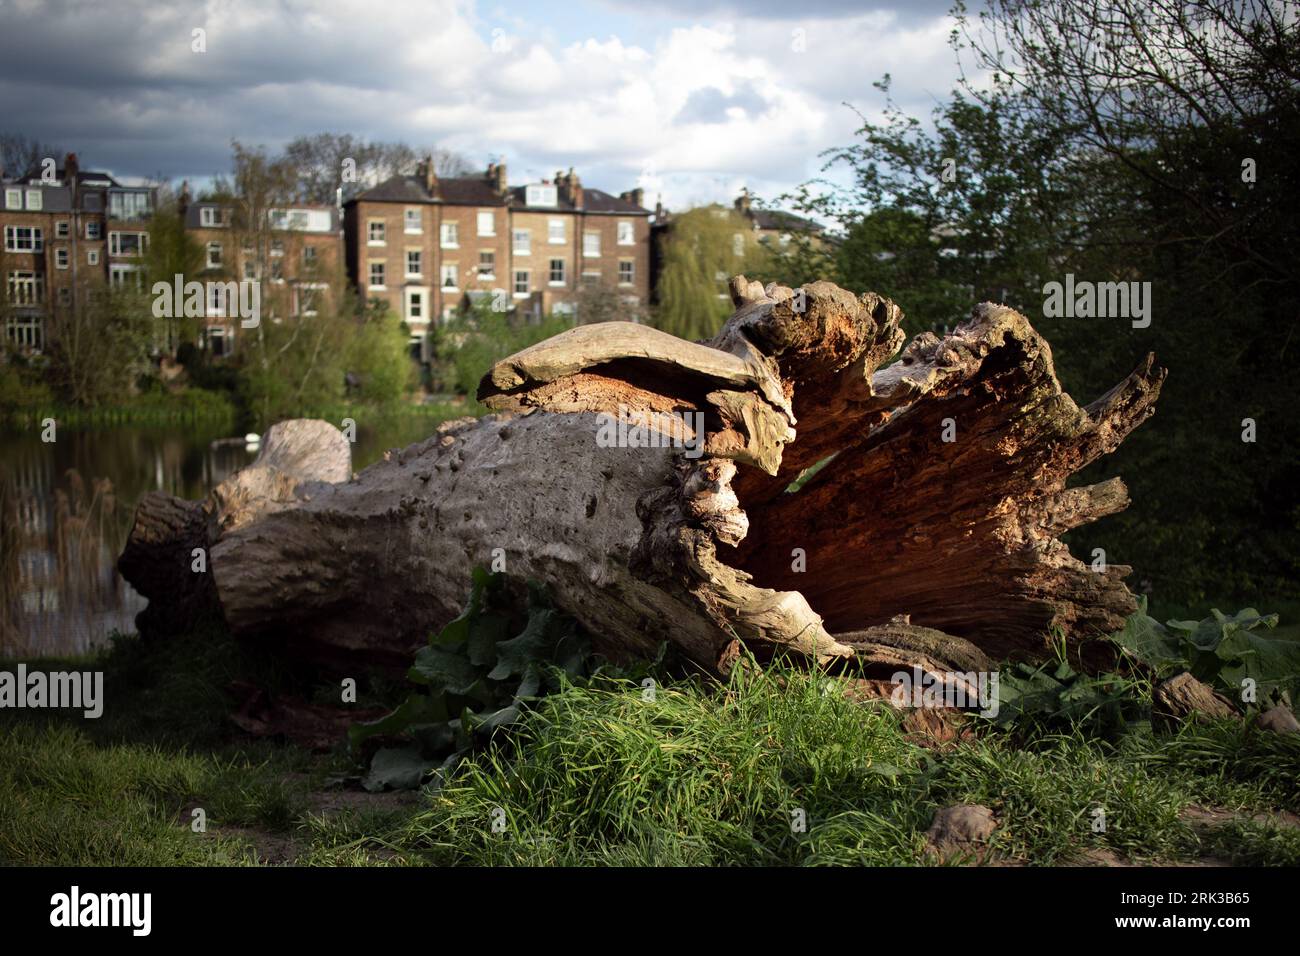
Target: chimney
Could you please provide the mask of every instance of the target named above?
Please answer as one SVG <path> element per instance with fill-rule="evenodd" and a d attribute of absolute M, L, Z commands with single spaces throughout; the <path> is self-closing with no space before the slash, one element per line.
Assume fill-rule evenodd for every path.
<path fill-rule="evenodd" d="M 178 198 L 178 209 L 181 220 L 184 221 L 188 207 L 191 201 L 191 195 L 187 179 L 182 183 Z"/>
<path fill-rule="evenodd" d="M 654 219 L 657 225 L 664 222 L 666 217 L 666 211 L 660 198 L 656 203 L 654 214 Z"/>
<path fill-rule="evenodd" d="M 644 192 L 643 188 L 639 187 L 634 189 L 620 194 L 620 198 L 631 203 L 639 208 L 643 208 Z"/>
<path fill-rule="evenodd" d="M 488 170 L 488 177 L 497 193 L 503 196 L 506 194 L 508 188 L 507 173 L 507 166 L 503 163 L 490 164 Z"/>
<path fill-rule="evenodd" d="M 437 178 L 434 163 L 431 155 L 427 153 L 417 167 L 417 175 L 426 191 L 431 197 L 435 196 L 437 188 Z"/>
<path fill-rule="evenodd" d="M 65 155 L 64 162 L 64 173 L 69 185 L 75 185 L 79 168 L 79 166 L 76 154 L 70 152 Z"/>
<path fill-rule="evenodd" d="M 580 210 L 583 208 L 583 191 L 580 180 L 572 167 L 570 167 L 564 181 L 565 194 L 569 202 L 575 209 Z"/>
<path fill-rule="evenodd" d="M 749 216 L 751 208 L 751 199 L 750 194 L 747 188 L 742 188 L 741 194 L 735 201 L 734 206 L 737 211 L 744 215 Z"/>

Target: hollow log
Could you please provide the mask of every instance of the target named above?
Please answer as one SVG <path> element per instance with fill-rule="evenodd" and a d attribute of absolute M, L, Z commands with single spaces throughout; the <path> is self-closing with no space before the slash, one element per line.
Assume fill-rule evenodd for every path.
<path fill-rule="evenodd" d="M 712 341 L 692 344 L 646 326 L 618 322 L 577 327 L 502 360 L 483 378 L 478 397 L 497 414 L 444 423 L 430 436 L 352 475 L 347 440 L 327 422 L 292 420 L 270 428 L 258 459 L 195 503 L 155 494 L 142 499 L 119 569 L 151 603 L 138 624 L 148 634 L 174 633 L 195 613 L 217 613 L 237 635 L 283 637 L 295 650 L 398 664 L 461 608 L 473 566 L 502 566 L 510 579 L 543 581 L 556 605 L 579 620 L 602 653 L 617 659 L 653 654 L 664 641 L 710 672 L 725 672 L 746 648 L 761 659 L 783 651 L 821 662 L 852 661 L 892 671 L 910 663 L 933 671 L 985 669 L 993 659 L 1042 657 L 1054 633 L 1074 645 L 1118 627 L 1135 606 L 1120 565 L 1097 570 L 1071 556 L 1059 535 L 1129 504 L 1121 480 L 1067 489 L 1070 475 L 1115 447 L 1152 412 L 1165 374 L 1148 355 L 1127 379 L 1083 408 L 1060 389 L 1048 345 L 1021 314 L 986 302 L 948 336 L 919 335 L 902 351 L 901 311 L 890 300 L 816 281 L 797 290 L 735 278 L 730 285 L 736 311 Z M 206 555 L 206 572 L 191 570 L 196 547 Z M 792 492 L 794 479 L 819 463 L 816 474 Z"/>

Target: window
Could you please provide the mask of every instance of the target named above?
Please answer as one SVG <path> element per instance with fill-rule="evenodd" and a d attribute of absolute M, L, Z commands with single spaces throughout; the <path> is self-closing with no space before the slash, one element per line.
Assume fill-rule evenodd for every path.
<path fill-rule="evenodd" d="M 29 306 L 41 304 L 44 300 L 44 276 L 36 272 L 24 271 L 17 271 L 8 273 L 8 291 L 10 303 L 16 306 Z"/>
<path fill-rule="evenodd" d="M 634 283 L 634 260 L 620 260 L 618 264 L 618 280 L 620 285 L 630 285 Z"/>
<path fill-rule="evenodd" d="M 226 313 L 225 296 L 225 287 L 223 283 L 213 282 L 208 285 L 208 316 L 224 316 Z"/>
<path fill-rule="evenodd" d="M 407 234 L 422 234 L 422 216 L 421 209 L 417 207 L 415 208 L 406 208 L 404 214 L 404 232 Z"/>
<path fill-rule="evenodd" d="M 514 273 L 513 290 L 516 295 L 525 295 L 529 294 L 530 274 L 529 270 L 516 270 Z"/>
<path fill-rule="evenodd" d="M 406 275 L 409 277 L 418 277 L 422 275 L 422 254 L 420 250 L 412 250 L 408 249 L 406 252 Z"/>
<path fill-rule="evenodd" d="M 56 238 L 65 239 L 69 237 L 70 233 L 70 226 L 68 220 L 56 221 Z"/>
<path fill-rule="evenodd" d="M 62 287 L 58 289 L 58 302 L 61 307 L 70 307 L 72 303 L 72 290 L 67 287 Z"/>
<path fill-rule="evenodd" d="M 385 243 L 385 223 L 381 220 L 369 220 L 368 225 L 367 238 L 369 244 L 377 245 Z"/>
<path fill-rule="evenodd" d="M 456 290 L 458 286 L 458 266 L 454 263 L 443 264 L 441 268 L 441 286 L 445 289 Z"/>
<path fill-rule="evenodd" d="M 495 236 L 495 220 L 493 211 L 481 211 L 477 213 L 477 234 L 481 237 L 486 237 Z"/>
<path fill-rule="evenodd" d="M 548 242 L 551 244 L 564 244 L 566 240 L 565 220 L 561 218 L 552 218 L 548 220 Z"/>
<path fill-rule="evenodd" d="M 37 315 L 11 315 L 6 321 L 6 333 L 9 339 L 20 347 L 33 348 L 40 348 L 43 344 L 43 328 L 41 318 Z"/>
<path fill-rule="evenodd" d="M 272 239 L 270 245 L 270 255 L 274 257 L 283 257 L 285 250 L 285 248 L 283 240 L 277 239 Z"/>
<path fill-rule="evenodd" d="M 270 261 L 270 279 L 273 281 L 283 281 L 284 277 L 283 272 L 283 258 L 275 258 Z"/>
<path fill-rule="evenodd" d="M 255 280 L 257 277 L 257 263 L 251 259 L 246 259 L 243 264 L 243 277 L 247 280 Z"/>
<path fill-rule="evenodd" d="M 600 270 L 583 270 L 581 277 L 581 283 L 585 286 L 593 286 L 599 283 L 601 276 Z"/>
<path fill-rule="evenodd" d="M 87 251 L 87 264 L 93 266 L 99 265 L 100 261 L 100 250 L 92 249 Z"/>
<path fill-rule="evenodd" d="M 583 237 L 583 255 L 589 257 L 599 257 L 601 253 L 600 250 L 600 232 L 584 232 Z"/>
<path fill-rule="evenodd" d="M 146 218 L 150 211 L 150 197 L 148 193 L 143 191 L 135 191 L 129 192 L 115 191 L 110 193 L 110 203 L 109 212 L 110 218 L 121 220 L 130 220 Z"/>
<path fill-rule="evenodd" d="M 101 240 L 103 237 L 103 224 L 99 221 L 87 221 L 85 231 L 87 240 Z"/>
<path fill-rule="evenodd" d="M 6 204 L 6 208 L 11 209 L 22 209 L 22 191 L 18 188 L 5 189 Z"/>
<path fill-rule="evenodd" d="M 226 339 L 225 330 L 222 326 L 208 326 L 206 332 L 207 344 L 214 357 L 220 357 L 228 354 L 229 350 Z"/>
<path fill-rule="evenodd" d="M 200 222 L 202 227 L 216 227 L 220 225 L 218 218 L 218 209 L 211 207 L 202 207 L 200 210 Z"/>
<path fill-rule="evenodd" d="M 137 256 L 141 254 L 147 245 L 147 234 L 141 233 L 113 231 L 109 233 L 109 250 L 111 255 L 120 256 Z"/>
<path fill-rule="evenodd" d="M 111 264 L 110 269 L 109 281 L 115 287 L 125 287 L 129 280 L 138 290 L 142 284 L 142 273 L 139 266 L 122 264 Z"/>
<path fill-rule="evenodd" d="M 623 220 L 617 223 L 617 245 L 631 245 L 635 244 L 634 233 L 634 224 L 630 221 Z"/>
<path fill-rule="evenodd" d="M 531 251 L 531 231 L 526 229 L 517 229 L 512 231 L 512 250 L 515 255 L 529 255 Z"/>
<path fill-rule="evenodd" d="M 385 288 L 385 264 L 381 261 L 373 261 L 369 263 L 369 288 Z"/>
<path fill-rule="evenodd" d="M 456 248 L 459 246 L 458 237 L 458 223 L 454 222 L 445 222 L 441 224 L 440 233 L 440 243 L 442 247 L 449 248 Z"/>
<path fill-rule="evenodd" d="M 5 250 L 9 252 L 39 252 L 43 250 L 43 235 L 41 229 L 32 227 L 16 226 L 5 226 Z"/>
<path fill-rule="evenodd" d="M 29 189 L 26 192 L 27 210 L 32 211 L 40 211 L 43 207 L 43 195 L 41 189 Z"/>
<path fill-rule="evenodd" d="M 303 261 L 304 267 L 310 269 L 315 267 L 318 262 L 318 251 L 316 247 L 308 245 L 303 248 Z"/>
<path fill-rule="evenodd" d="M 566 264 L 564 259 L 560 258 L 552 258 L 549 263 L 549 267 L 548 280 L 550 285 L 557 286 L 563 286 L 565 283 L 565 278 Z"/>
<path fill-rule="evenodd" d="M 408 304 L 407 319 L 422 319 L 424 301 L 422 292 L 418 290 L 411 290 L 408 295 Z"/>
<path fill-rule="evenodd" d="M 208 268 L 213 269 L 217 269 L 221 267 L 222 263 L 222 244 L 215 242 L 209 242 L 206 246 L 206 263 Z"/>
<path fill-rule="evenodd" d="M 525 201 L 527 206 L 544 206 L 553 207 L 557 205 L 558 191 L 555 185 L 540 184 L 526 186 Z"/>
<path fill-rule="evenodd" d="M 480 279 L 495 279 L 495 252 L 485 250 L 479 252 L 479 257 L 478 274 Z"/>
<path fill-rule="evenodd" d="M 62 269 L 68 269 L 70 262 L 69 251 L 65 248 L 59 248 L 55 250 L 55 263 L 57 268 Z"/>

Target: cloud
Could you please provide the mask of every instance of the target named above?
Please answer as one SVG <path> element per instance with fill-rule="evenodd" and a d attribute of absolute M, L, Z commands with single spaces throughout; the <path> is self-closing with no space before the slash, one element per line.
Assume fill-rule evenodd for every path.
<path fill-rule="evenodd" d="M 728 201 L 742 185 L 773 196 L 818 173 L 823 150 L 849 142 L 859 122 L 845 100 L 872 115 L 882 103 L 871 82 L 892 72 L 897 101 L 924 112 L 949 88 L 955 72 L 946 42 L 950 26 L 938 4 L 884 6 L 815 0 L 796 9 L 774 3 L 747 4 L 743 16 L 723 2 L 688 8 L 684 0 L 657 0 L 658 18 L 601 0 L 571 0 L 563 27 L 511 0 L 480 8 L 469 0 L 295 0 L 272 4 L 253 0 L 119 0 L 112 5 L 86 0 L 51 0 L 41 4 L 0 0 L 0 127 L 79 151 L 84 165 L 120 175 L 204 179 L 227 169 L 232 139 L 277 148 L 296 135 L 327 131 L 455 149 L 477 164 L 504 157 L 516 183 L 574 165 L 588 185 L 616 192 L 639 184 L 674 208 L 701 201 Z M 195 29 L 204 30 L 206 53 L 192 50 Z"/>

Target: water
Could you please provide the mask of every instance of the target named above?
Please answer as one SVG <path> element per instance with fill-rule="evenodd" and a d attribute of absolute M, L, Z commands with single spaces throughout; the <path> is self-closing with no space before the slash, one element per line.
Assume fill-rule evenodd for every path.
<path fill-rule="evenodd" d="M 112 631 L 134 632 L 134 617 L 147 603 L 117 573 L 115 565 L 130 529 L 136 501 L 146 492 L 158 490 L 189 499 L 200 499 L 218 482 L 256 458 L 256 449 L 224 441 L 234 436 L 222 425 L 179 424 L 162 426 L 129 425 L 78 430 L 60 426 L 55 443 L 41 442 L 39 428 L 0 432 L 0 657 L 67 656 L 84 654 L 103 644 Z M 359 424 L 353 452 L 354 471 L 380 458 L 385 450 L 426 438 L 436 427 L 436 419 L 412 416 L 395 418 L 370 427 Z"/>

